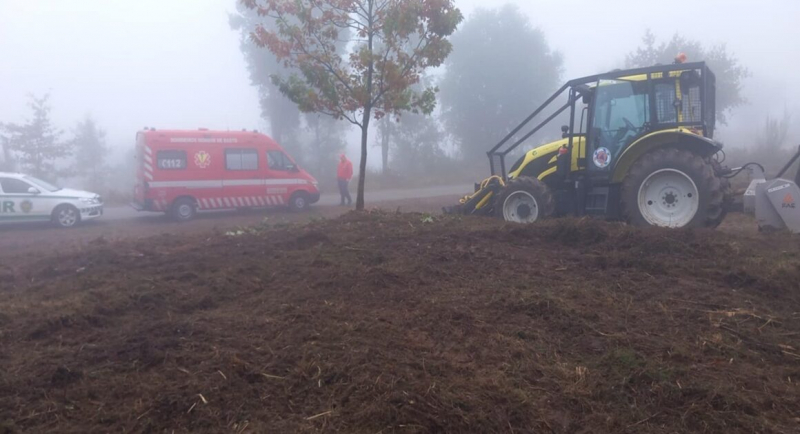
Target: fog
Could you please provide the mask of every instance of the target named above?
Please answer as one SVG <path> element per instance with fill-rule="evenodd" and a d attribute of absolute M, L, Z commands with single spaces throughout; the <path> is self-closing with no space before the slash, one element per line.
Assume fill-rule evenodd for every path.
<path fill-rule="evenodd" d="M 260 118 L 257 90 L 250 85 L 245 61 L 239 49 L 239 35 L 229 27 L 228 14 L 235 11 L 235 0 L 0 0 L 0 122 L 23 122 L 28 116 L 27 95 L 50 92 L 54 123 L 67 132 L 86 114 L 91 114 L 106 131 L 116 159 L 132 146 L 135 132 L 145 126 L 160 128 L 265 129 L 267 124 Z M 723 42 L 752 73 L 743 86 L 749 104 L 734 110 L 728 125 L 718 130 L 718 139 L 745 146 L 768 112 L 778 114 L 787 106 L 800 119 L 800 95 L 797 72 L 800 61 L 799 1 L 793 0 L 774 0 L 757 3 L 761 9 L 755 11 L 752 1 L 712 0 L 680 0 L 664 4 L 646 4 L 639 1 L 547 0 L 457 0 L 456 4 L 467 18 L 479 6 L 490 8 L 514 2 L 529 16 L 533 25 L 543 29 L 550 45 L 564 55 L 565 79 L 621 67 L 626 54 L 635 49 L 648 27 L 663 41 L 676 32 L 709 46 Z M 378 165 L 381 155 L 377 149 L 371 152 L 370 165 Z M 349 140 L 350 153 L 356 155 L 357 139 Z M 531 100 L 531 109 L 539 103 Z"/>

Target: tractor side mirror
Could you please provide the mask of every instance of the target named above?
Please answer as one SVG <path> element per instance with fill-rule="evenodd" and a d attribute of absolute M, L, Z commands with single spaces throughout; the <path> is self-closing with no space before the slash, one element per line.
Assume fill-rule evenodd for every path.
<path fill-rule="evenodd" d="M 562 134 L 562 138 L 566 138 L 568 137 L 569 127 L 570 126 L 564 125 L 561 128 Z"/>

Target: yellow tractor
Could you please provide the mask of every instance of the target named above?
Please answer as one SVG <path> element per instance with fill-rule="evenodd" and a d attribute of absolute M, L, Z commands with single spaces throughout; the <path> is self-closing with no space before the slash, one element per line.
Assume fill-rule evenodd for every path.
<path fill-rule="evenodd" d="M 723 145 L 713 140 L 715 121 L 715 76 L 703 62 L 685 63 L 679 58 L 675 64 L 610 72 L 569 81 L 488 152 L 492 176 L 476 185 L 475 192 L 463 198 L 458 206 L 447 208 L 445 212 L 496 216 L 511 222 L 528 223 L 553 216 L 588 215 L 626 221 L 632 224 L 671 227 L 715 227 L 722 221 L 732 200 L 726 175 L 717 159 Z M 566 111 L 570 120 L 562 128 L 562 138 L 526 152 L 507 170 L 505 157 L 534 134 Z M 516 137 L 526 125 L 566 93 L 566 102 L 526 134 Z"/>

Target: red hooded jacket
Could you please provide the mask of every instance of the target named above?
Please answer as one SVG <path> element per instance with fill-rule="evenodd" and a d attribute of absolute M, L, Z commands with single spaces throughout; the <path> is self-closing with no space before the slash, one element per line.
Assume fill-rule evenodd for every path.
<path fill-rule="evenodd" d="M 351 162 L 347 159 L 345 155 L 342 155 L 338 166 L 337 175 L 338 179 L 343 179 L 348 181 L 352 179 L 353 173 L 353 167 Z"/>

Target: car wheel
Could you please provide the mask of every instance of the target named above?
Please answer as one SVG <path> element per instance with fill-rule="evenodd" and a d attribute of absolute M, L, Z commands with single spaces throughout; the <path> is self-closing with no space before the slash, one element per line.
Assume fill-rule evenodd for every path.
<path fill-rule="evenodd" d="M 296 212 L 305 211 L 310 205 L 308 194 L 304 192 L 296 192 L 290 199 L 289 206 L 291 210 Z"/>
<path fill-rule="evenodd" d="M 79 210 L 75 207 L 71 205 L 64 204 L 59 206 L 53 211 L 52 220 L 55 225 L 62 228 L 70 228 L 79 224 L 81 219 Z"/>
<path fill-rule="evenodd" d="M 171 215 L 174 220 L 180 222 L 190 221 L 195 217 L 196 213 L 196 206 L 195 202 L 191 199 L 187 198 L 181 198 L 174 202 L 171 208 Z"/>

